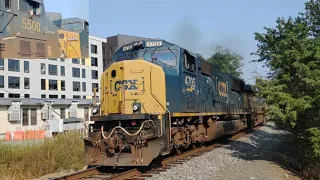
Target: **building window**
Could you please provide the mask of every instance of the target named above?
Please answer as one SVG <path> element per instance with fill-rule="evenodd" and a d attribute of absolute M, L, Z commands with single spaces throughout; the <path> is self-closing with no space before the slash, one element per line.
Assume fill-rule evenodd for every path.
<path fill-rule="evenodd" d="M 72 68 L 72 71 L 73 77 L 77 77 L 80 78 L 80 68 Z"/>
<path fill-rule="evenodd" d="M 4 70 L 4 59 L 2 58 L 0 58 L 0 70 Z"/>
<path fill-rule="evenodd" d="M 11 7 L 11 0 L 5 0 L 5 7 L 6 9 Z"/>
<path fill-rule="evenodd" d="M 94 70 L 92 70 L 92 79 L 98 79 L 98 71 Z"/>
<path fill-rule="evenodd" d="M 94 92 L 94 88 L 98 88 L 96 90 L 96 92 L 99 92 L 98 85 L 98 83 L 92 83 L 92 92 Z"/>
<path fill-rule="evenodd" d="M 49 90 L 58 90 L 57 81 L 58 80 L 49 80 Z"/>
<path fill-rule="evenodd" d="M 82 69 L 82 78 L 86 78 L 86 70 L 84 69 Z"/>
<path fill-rule="evenodd" d="M 29 73 L 29 62 L 28 61 L 24 61 L 24 71 L 25 73 Z"/>
<path fill-rule="evenodd" d="M 63 80 L 61 80 L 61 91 L 65 91 L 65 81 Z"/>
<path fill-rule="evenodd" d="M 9 96 L 9 98 L 20 98 L 20 94 L 14 94 L 10 93 Z"/>
<path fill-rule="evenodd" d="M 80 86 L 80 82 L 77 82 L 73 81 L 73 91 L 80 91 L 81 90 Z"/>
<path fill-rule="evenodd" d="M 0 93 L 0 98 L 4 98 L 4 93 Z"/>
<path fill-rule="evenodd" d="M 41 74 L 44 74 L 45 76 L 46 72 L 46 67 L 44 63 L 41 63 Z"/>
<path fill-rule="evenodd" d="M 85 59 L 81 59 L 81 64 L 84 65 L 85 65 Z"/>
<path fill-rule="evenodd" d="M 22 115 L 23 113 L 22 124 L 24 126 L 28 126 L 29 124 L 29 118 L 28 109 L 24 109 L 21 111 L 23 111 Z"/>
<path fill-rule="evenodd" d="M 60 60 L 61 62 L 65 62 L 65 60 L 61 58 Z"/>
<path fill-rule="evenodd" d="M 0 76 L 0 88 L 4 88 L 4 76 Z"/>
<path fill-rule="evenodd" d="M 31 123 L 31 125 L 37 125 L 37 109 L 35 108 L 31 108 L 33 109 L 30 109 Z"/>
<path fill-rule="evenodd" d="M 82 91 L 85 92 L 86 92 L 86 82 L 82 82 Z"/>
<path fill-rule="evenodd" d="M 75 64 L 80 64 L 80 59 L 72 59 L 72 63 Z"/>
<path fill-rule="evenodd" d="M 91 53 L 96 54 L 97 54 L 97 45 L 95 45 L 91 44 Z"/>
<path fill-rule="evenodd" d="M 61 95 L 61 98 L 64 99 L 65 99 L 65 95 Z"/>
<path fill-rule="evenodd" d="M 66 117 L 66 112 L 65 108 L 61 108 L 60 111 L 60 117 L 61 119 L 65 119 Z"/>
<path fill-rule="evenodd" d="M 94 57 L 91 57 L 91 66 L 98 66 L 98 59 Z"/>
<path fill-rule="evenodd" d="M 48 65 L 49 75 L 58 75 L 57 70 L 58 72 L 57 68 L 57 65 L 48 64 L 50 65 Z"/>
<path fill-rule="evenodd" d="M 30 89 L 30 79 L 28 78 L 24 78 L 24 89 Z"/>
<path fill-rule="evenodd" d="M 41 79 L 41 90 L 46 90 L 46 80 L 45 79 Z"/>
<path fill-rule="evenodd" d="M 53 58 L 48 58 L 48 60 L 57 61 L 57 59 Z"/>
<path fill-rule="evenodd" d="M 86 99 L 86 96 L 84 94 L 82 99 Z"/>
<path fill-rule="evenodd" d="M 8 59 L 8 69 L 9 71 L 20 72 L 20 61 L 18 60 Z"/>
<path fill-rule="evenodd" d="M 47 95 L 43 94 L 42 93 L 41 98 L 45 98 L 44 99 L 47 97 L 45 96 Z"/>
<path fill-rule="evenodd" d="M 52 99 L 57 99 L 58 97 L 58 95 L 49 95 L 49 98 Z"/>
<path fill-rule="evenodd" d="M 24 94 L 24 98 L 30 98 L 30 94 Z"/>
<path fill-rule="evenodd" d="M 20 87 L 20 77 L 16 77 L 10 76 L 8 78 L 8 82 L 9 88 L 15 89 L 19 89 Z"/>
<path fill-rule="evenodd" d="M 65 66 L 61 66 L 61 76 L 65 76 Z"/>
<path fill-rule="evenodd" d="M 81 99 L 81 96 L 77 95 L 75 95 L 74 94 L 73 99 Z"/>
<path fill-rule="evenodd" d="M 103 55 L 106 55 L 107 54 L 107 50 L 106 47 L 103 47 Z"/>

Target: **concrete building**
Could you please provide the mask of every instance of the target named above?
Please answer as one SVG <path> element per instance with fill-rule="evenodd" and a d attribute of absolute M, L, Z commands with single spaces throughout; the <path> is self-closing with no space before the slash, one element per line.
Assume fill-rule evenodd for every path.
<path fill-rule="evenodd" d="M 106 56 L 104 60 L 104 70 L 111 62 L 113 54 L 121 47 L 134 41 L 149 40 L 153 40 L 156 38 L 150 38 L 134 36 L 118 34 L 118 35 L 107 37 L 107 42 L 105 46 L 106 50 Z"/>
<path fill-rule="evenodd" d="M 32 130 L 39 130 L 45 128 L 47 119 L 58 119 L 79 118 L 85 121 L 90 121 L 90 109 L 93 99 L 93 87 L 99 87 L 100 77 L 103 71 L 103 51 L 102 44 L 106 43 L 106 39 L 90 36 L 89 41 L 90 58 L 86 59 L 0 59 L 0 138 L 4 136 L 8 132 Z"/>

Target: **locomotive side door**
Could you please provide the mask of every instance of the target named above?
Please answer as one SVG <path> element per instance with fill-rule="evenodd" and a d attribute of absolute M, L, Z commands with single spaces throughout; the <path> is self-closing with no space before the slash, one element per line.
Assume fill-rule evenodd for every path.
<path fill-rule="evenodd" d="M 183 53 L 183 62 L 182 67 L 183 65 L 182 72 L 182 90 L 183 98 L 182 96 L 183 108 L 184 112 L 194 112 L 198 111 L 198 101 L 197 101 L 199 94 L 199 88 L 198 86 L 199 84 L 197 80 L 197 67 L 196 58 L 192 54 L 185 50 Z"/>

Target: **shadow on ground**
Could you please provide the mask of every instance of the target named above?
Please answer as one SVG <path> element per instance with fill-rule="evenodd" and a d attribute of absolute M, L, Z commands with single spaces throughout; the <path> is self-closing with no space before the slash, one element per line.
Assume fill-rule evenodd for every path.
<path fill-rule="evenodd" d="M 292 145 L 293 140 L 288 132 L 283 131 L 276 129 L 275 125 L 271 122 L 256 130 L 248 135 L 247 138 L 242 138 L 238 140 L 228 143 L 230 144 L 224 147 L 233 151 L 232 156 L 243 159 L 247 161 L 251 161 L 262 160 L 277 164 L 283 168 L 289 171 L 303 179 L 304 179 L 302 175 L 297 171 L 297 158 L 296 153 Z"/>

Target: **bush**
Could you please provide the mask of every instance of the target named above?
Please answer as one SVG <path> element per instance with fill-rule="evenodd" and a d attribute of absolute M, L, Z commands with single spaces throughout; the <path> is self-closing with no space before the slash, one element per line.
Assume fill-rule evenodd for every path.
<path fill-rule="evenodd" d="M 84 147 L 83 142 L 80 135 L 76 133 L 70 133 L 60 134 L 55 137 L 51 139 L 45 139 L 44 142 L 22 145 L 0 144 L 0 177 L 4 179 L 27 179 L 39 177 L 50 173 L 59 172 L 63 170 L 76 170 L 84 168 L 84 161 L 83 157 Z"/>

